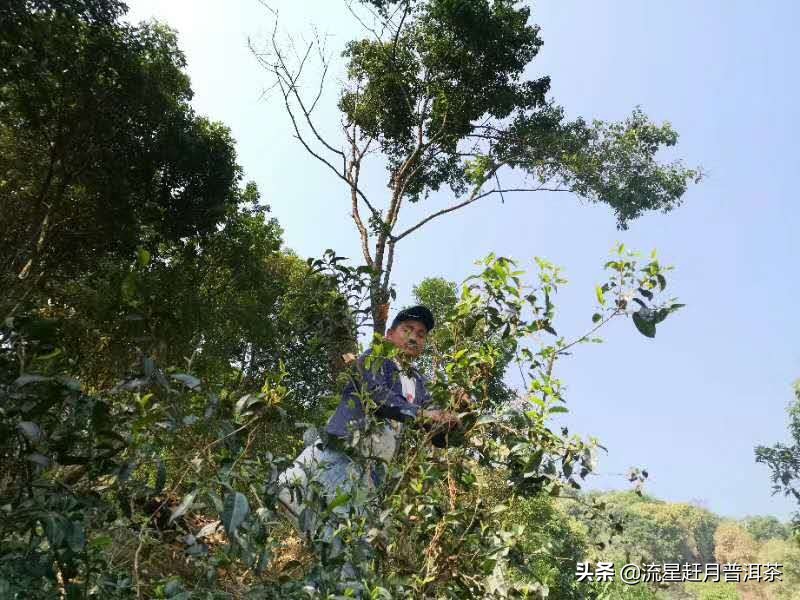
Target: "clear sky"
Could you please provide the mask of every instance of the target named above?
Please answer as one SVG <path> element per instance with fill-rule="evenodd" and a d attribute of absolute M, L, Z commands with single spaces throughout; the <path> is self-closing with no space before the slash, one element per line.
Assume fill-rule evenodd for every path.
<path fill-rule="evenodd" d="M 531 264 L 533 256 L 542 256 L 564 267 L 571 284 L 560 294 L 558 330 L 571 337 L 585 331 L 594 307 L 593 290 L 608 252 L 616 241 L 644 251 L 657 247 L 662 261 L 676 266 L 669 287 L 688 306 L 661 325 L 654 341 L 638 335 L 631 323 L 620 321 L 605 331 L 606 344 L 585 346 L 560 366 L 571 412 L 564 421 L 576 432 L 596 436 L 609 448 L 590 487 L 625 488 L 621 474 L 632 464 L 649 469 L 648 492 L 667 500 L 699 503 L 723 515 L 773 514 L 786 518 L 792 510 L 791 502 L 771 495 L 767 468 L 754 463 L 753 446 L 788 440 L 785 409 L 792 396 L 791 382 L 800 376 L 800 345 L 798 341 L 798 214 L 794 178 L 800 171 L 796 28 L 800 6 L 794 2 L 593 0 L 550 0 L 534 3 L 532 20 L 541 26 L 544 45 L 529 74 L 551 74 L 553 98 L 573 116 L 618 121 L 639 104 L 654 121 L 669 120 L 681 135 L 677 155 L 709 172 L 706 180 L 688 192 L 683 206 L 671 213 L 647 215 L 620 233 L 607 206 L 582 204 L 575 196 L 539 194 L 489 199 L 427 226 L 399 247 L 394 273 L 399 305 L 409 300 L 412 286 L 428 275 L 460 281 L 474 270 L 473 261 L 492 251 Z M 359 256 L 344 187 L 292 139 L 287 119 L 275 97 L 260 97 L 270 80 L 247 49 L 247 36 L 263 43 L 273 24 L 269 12 L 255 0 L 130 0 L 130 20 L 157 18 L 177 30 L 195 91 L 195 110 L 231 126 L 247 179 L 254 179 L 285 231 L 285 244 L 303 256 L 319 256 L 328 247 L 345 256 Z M 358 32 L 342 0 L 274 0 L 283 29 L 307 38 L 314 26 L 327 35 L 335 61 L 343 44 Z M 333 135 L 337 121 L 335 72 L 319 116 Z M 429 209 L 450 204 L 444 195 L 400 220 L 410 224 Z M 368 174 L 375 194 L 381 194 L 381 169 Z"/>

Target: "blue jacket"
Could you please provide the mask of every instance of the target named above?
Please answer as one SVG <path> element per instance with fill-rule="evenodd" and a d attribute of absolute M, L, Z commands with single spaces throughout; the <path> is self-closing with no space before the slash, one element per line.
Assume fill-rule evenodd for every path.
<path fill-rule="evenodd" d="M 328 434 L 341 438 L 347 438 L 354 427 L 363 427 L 366 416 L 358 393 L 368 393 L 377 406 L 375 416 L 400 421 L 410 421 L 416 417 L 417 411 L 430 403 L 431 397 L 426 388 L 427 380 L 415 369 L 412 374 L 416 384 L 414 404 L 408 402 L 403 394 L 399 368 L 393 360 L 385 359 L 377 368 L 373 365 L 375 371 L 365 368 L 364 360 L 372 352 L 368 350 L 358 358 L 355 379 L 350 381 L 344 388 L 339 405 L 327 424 L 326 430 Z"/>

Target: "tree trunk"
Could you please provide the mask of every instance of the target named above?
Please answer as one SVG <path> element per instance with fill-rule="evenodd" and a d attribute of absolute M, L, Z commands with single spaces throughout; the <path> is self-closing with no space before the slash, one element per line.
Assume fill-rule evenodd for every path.
<path fill-rule="evenodd" d="M 384 336 L 388 319 L 389 302 L 388 304 L 389 296 L 388 292 L 380 282 L 380 275 L 372 277 L 371 288 L 371 310 L 373 321 L 373 332 Z"/>

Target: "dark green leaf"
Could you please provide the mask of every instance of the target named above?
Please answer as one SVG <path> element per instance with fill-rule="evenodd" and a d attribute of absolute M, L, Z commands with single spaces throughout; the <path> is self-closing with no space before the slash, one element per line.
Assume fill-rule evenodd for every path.
<path fill-rule="evenodd" d="M 140 267 L 145 267 L 150 263 L 151 255 L 149 251 L 143 248 L 139 248 L 137 251 L 137 261 Z"/>
<path fill-rule="evenodd" d="M 51 547 L 58 547 L 65 540 L 67 524 L 60 515 L 50 514 L 44 518 L 44 523 L 45 535 Z"/>
<path fill-rule="evenodd" d="M 642 317 L 641 312 L 643 311 L 638 311 L 633 314 L 633 321 L 638 331 L 647 337 L 654 338 L 656 331 L 655 323 L 649 318 Z"/>
<path fill-rule="evenodd" d="M 165 465 L 162 459 L 158 458 L 156 463 L 157 469 L 156 479 L 153 491 L 153 495 L 157 495 L 161 493 L 166 483 L 166 478 L 167 474 Z"/>
<path fill-rule="evenodd" d="M 40 427 L 36 423 L 29 421 L 22 421 L 17 424 L 17 430 L 30 442 L 35 444 L 43 439 L 44 435 Z"/>
<path fill-rule="evenodd" d="M 239 492 L 235 492 L 227 494 L 224 501 L 224 509 L 222 515 L 222 521 L 227 533 L 229 537 L 233 537 L 249 513 L 249 504 L 246 497 Z"/>
<path fill-rule="evenodd" d="M 171 374 L 171 378 L 184 384 L 188 388 L 192 390 L 196 390 L 200 389 L 201 383 L 199 379 L 191 375 L 183 373 Z"/>
<path fill-rule="evenodd" d="M 50 464 L 50 460 L 45 456 L 39 453 L 32 453 L 26 456 L 27 460 L 36 464 L 46 469 Z"/>
<path fill-rule="evenodd" d="M 48 381 L 52 378 L 36 374 L 23 374 L 17 378 L 14 382 L 15 385 L 21 387 L 27 385 L 31 383 L 36 383 Z"/>
<path fill-rule="evenodd" d="M 85 545 L 86 540 L 83 525 L 80 521 L 73 521 L 68 524 L 66 539 L 68 545 L 73 552 L 78 553 L 82 551 Z"/>

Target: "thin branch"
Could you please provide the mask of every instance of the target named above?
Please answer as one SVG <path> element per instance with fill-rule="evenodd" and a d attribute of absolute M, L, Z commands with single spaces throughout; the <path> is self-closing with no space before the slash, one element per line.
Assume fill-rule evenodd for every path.
<path fill-rule="evenodd" d="M 285 108 L 290 118 L 296 137 L 309 154 L 324 164 L 349 186 L 354 193 L 361 199 L 376 218 L 380 218 L 380 214 L 368 199 L 362 190 L 347 177 L 347 158 L 343 151 L 335 148 L 322 137 L 311 118 L 311 113 L 316 106 L 322 94 L 324 83 L 328 70 L 328 62 L 324 59 L 318 35 L 316 45 L 320 52 L 324 67 L 320 82 L 320 86 L 310 108 L 307 108 L 299 93 L 297 83 L 302 73 L 303 67 L 312 48 L 316 44 L 310 43 L 305 54 L 300 60 L 300 66 L 294 73 L 290 70 L 280 51 L 277 41 L 277 12 L 262 1 L 263 5 L 275 15 L 276 20 L 271 39 L 275 63 L 268 62 L 262 53 L 257 52 L 252 43 L 248 42 L 251 51 L 256 57 L 260 64 L 272 73 L 276 79 L 274 86 L 278 87 L 283 97 Z M 296 100 L 305 121 L 318 141 L 329 150 L 342 158 L 342 166 L 341 170 L 336 167 L 326 158 L 312 148 L 301 132 L 297 117 L 290 101 L 290 96 Z M 369 147 L 369 141 L 357 157 L 359 162 Z"/>
<path fill-rule="evenodd" d="M 345 5 L 353 18 L 355 18 L 362 27 L 369 32 L 372 33 L 378 42 L 382 42 L 382 35 L 378 33 L 375 29 L 367 25 L 361 17 L 357 13 L 354 9 L 352 1 L 346 1 Z"/>
<path fill-rule="evenodd" d="M 583 335 L 562 347 L 558 349 L 556 353 L 554 353 L 553 357 L 565 353 L 567 349 L 568 349 L 585 340 L 611 320 L 611 319 L 623 313 L 620 309 L 615 309 L 610 315 L 596 324 L 593 328 Z"/>
<path fill-rule="evenodd" d="M 382 284 L 383 289 L 388 290 L 389 284 L 389 279 L 392 271 L 394 254 L 396 240 L 394 238 L 390 238 L 388 245 L 388 250 L 387 263 L 384 271 L 383 286 Z"/>
<path fill-rule="evenodd" d="M 272 44 L 275 55 L 279 65 L 273 65 L 273 72 L 279 77 L 278 69 L 283 72 L 288 80 L 287 86 L 298 103 L 308 125 L 315 136 L 327 149 L 336 154 L 344 157 L 344 153 L 339 149 L 335 148 L 322 137 L 315 126 L 311 117 L 311 113 L 306 107 L 298 91 L 297 83 L 302 74 L 302 70 L 309 54 L 314 45 L 313 42 L 309 44 L 305 54 L 300 63 L 295 76 L 292 75 L 280 52 L 273 32 Z M 320 95 L 321 89 L 324 84 L 324 78 L 327 73 L 327 67 L 323 72 L 320 83 Z"/>
<path fill-rule="evenodd" d="M 400 180 L 399 186 L 396 187 L 391 209 L 387 219 L 390 230 L 396 225 L 400 209 L 407 185 L 426 162 L 419 157 L 436 144 L 444 133 L 447 122 L 447 112 L 443 115 L 441 128 L 425 143 L 423 125 L 425 113 L 428 107 L 427 99 L 420 109 L 417 146 L 398 171 L 395 181 Z M 431 154 L 428 160 L 433 159 L 442 149 L 438 149 Z M 416 161 L 411 171 L 407 173 L 407 169 Z"/>
<path fill-rule="evenodd" d="M 359 150 L 356 143 L 357 135 L 357 127 L 354 123 L 352 137 L 348 136 L 351 140 L 351 151 L 354 158 L 350 166 L 348 176 L 351 188 L 351 202 L 352 216 L 358 230 L 361 241 L 362 250 L 365 260 L 370 267 L 374 267 L 374 261 L 369 251 L 369 234 L 361 218 L 358 206 L 358 196 L 356 192 L 358 189 L 358 181 L 360 173 L 360 161 L 355 158 L 359 155 Z"/>
<path fill-rule="evenodd" d="M 480 199 L 487 196 L 498 193 L 529 192 L 545 191 L 558 192 L 568 192 L 572 190 L 565 188 L 552 188 L 539 186 L 535 188 L 513 188 L 495 189 L 476 195 L 472 195 L 464 201 L 433 213 L 423 219 L 394 238 L 396 242 L 412 233 L 430 221 L 440 216 L 457 210 L 475 202 Z M 479 191 L 479 187 L 474 191 Z"/>
<path fill-rule="evenodd" d="M 406 19 L 410 12 L 410 3 L 406 3 L 404 11 L 396 30 L 393 41 L 392 46 L 392 52 L 393 62 L 396 58 L 396 51 L 398 44 L 400 34 L 404 23 Z"/>
<path fill-rule="evenodd" d="M 501 199 L 501 203 L 505 204 L 505 198 L 503 194 L 502 186 L 501 185 L 496 171 L 494 175 L 495 180 L 497 184 L 497 187 L 499 191 Z"/>
<path fill-rule="evenodd" d="M 326 165 L 339 177 L 349 184 L 345 176 L 331 163 L 325 158 L 313 150 L 305 140 L 300 131 L 293 111 L 288 100 L 289 94 L 284 88 L 284 84 L 280 79 L 278 84 L 284 99 L 285 108 L 290 117 L 295 133 L 295 137 L 299 140 L 309 154 L 310 154 L 318 160 Z"/>
<path fill-rule="evenodd" d="M 279 78 L 277 84 L 283 96 L 285 108 L 290 118 L 295 132 L 295 136 L 300 142 L 308 153 L 331 169 L 335 174 L 352 188 L 353 186 L 346 176 L 341 172 L 327 159 L 312 149 L 300 131 L 294 112 L 289 101 L 289 94 L 286 90 L 284 81 Z M 379 213 L 373 206 L 360 188 L 356 188 L 354 191 L 365 203 L 376 217 L 379 217 Z"/>

